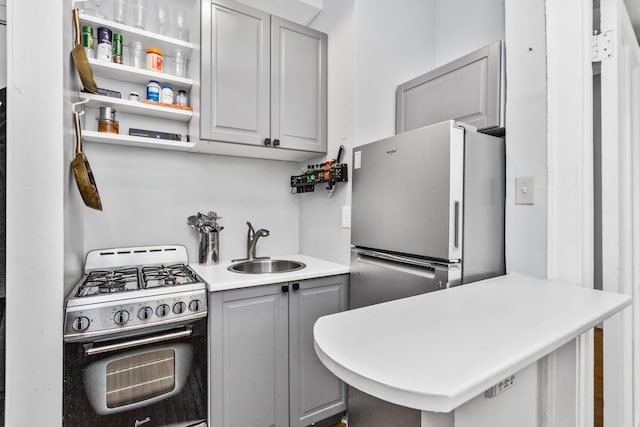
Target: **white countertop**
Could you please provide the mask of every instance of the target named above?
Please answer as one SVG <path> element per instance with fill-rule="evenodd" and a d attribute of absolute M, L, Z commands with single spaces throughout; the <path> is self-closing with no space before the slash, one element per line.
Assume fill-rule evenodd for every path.
<path fill-rule="evenodd" d="M 229 261 L 222 261 L 217 265 L 207 266 L 196 263 L 190 264 L 194 271 L 202 277 L 209 285 L 209 290 L 213 292 L 269 284 L 300 280 L 349 273 L 349 267 L 347 266 L 300 254 L 287 255 L 271 257 L 273 259 L 291 260 L 303 262 L 307 266 L 301 270 L 284 273 L 250 274 L 237 273 L 226 270 L 232 263 Z"/>
<path fill-rule="evenodd" d="M 337 376 L 347 383 L 369 394 L 390 402 L 424 411 L 449 412 L 516 372 L 555 350 L 630 304 L 632 300 L 628 296 L 592 290 L 512 274 L 471 284 L 321 317 L 314 326 L 315 348 L 321 361 Z"/>

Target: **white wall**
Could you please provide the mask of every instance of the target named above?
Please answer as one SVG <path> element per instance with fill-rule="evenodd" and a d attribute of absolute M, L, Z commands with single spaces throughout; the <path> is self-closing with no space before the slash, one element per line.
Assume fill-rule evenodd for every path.
<path fill-rule="evenodd" d="M 62 45 L 69 27 L 63 27 L 63 15 L 71 12 L 60 2 L 38 1 L 36 8 L 32 2 L 10 1 L 7 8 L 8 28 L 8 42 L 7 181 L 7 251 L 6 412 L 5 425 L 10 426 L 29 426 L 58 424 L 62 414 L 62 322 L 64 259 L 63 209 L 66 161 L 64 150 L 63 107 L 63 61 L 69 61 L 70 44 Z M 44 41 L 46 48 L 33 51 L 33 46 L 42 46 Z"/>
<path fill-rule="evenodd" d="M 546 138 L 547 127 L 546 116 L 546 86 L 545 9 L 543 0 L 505 0 L 506 16 L 507 86 L 506 127 L 507 135 L 506 152 L 507 160 L 506 191 L 506 260 L 508 272 L 517 272 L 538 277 L 546 277 L 547 235 L 547 173 Z M 515 180 L 517 176 L 535 176 L 534 205 L 515 205 Z"/>
<path fill-rule="evenodd" d="M 435 29 L 436 34 L 435 53 L 435 65 L 437 66 L 445 64 L 459 57 L 504 38 L 505 28 L 504 0 L 481 0 L 477 1 L 461 0 L 436 0 Z"/>
<path fill-rule="evenodd" d="M 335 158 L 341 144 L 346 147 L 341 161 L 350 164 L 351 150 L 353 143 L 354 97 L 354 0 L 324 0 L 324 10 L 310 23 L 313 28 L 328 33 L 328 155 L 300 163 L 297 174 L 301 172 L 306 164 L 319 162 Z M 341 227 L 341 206 L 350 205 L 350 183 L 337 184 L 330 198 L 324 185 L 316 185 L 316 192 L 297 195 L 300 200 L 300 249 L 302 253 L 345 264 L 349 264 L 350 229 Z"/>
<path fill-rule="evenodd" d="M 351 166 L 351 147 L 395 134 L 395 92 L 397 85 L 430 69 L 433 65 L 434 47 L 433 33 L 434 23 L 434 1 L 415 0 L 405 1 L 401 7 L 394 3 L 380 0 L 325 0 L 323 10 L 312 23 L 312 27 L 328 33 L 329 45 L 329 58 L 328 133 L 329 147 L 328 158 L 335 158 L 339 145 L 344 143 L 346 150 L 342 160 Z M 339 184 L 331 199 L 327 199 L 327 192 L 319 185 L 314 193 L 301 195 L 300 223 L 301 252 L 349 265 L 350 229 L 341 228 L 341 207 L 351 203 L 350 185 Z M 306 163 L 300 165 L 301 170 Z"/>
<path fill-rule="evenodd" d="M 260 240 L 257 251 L 259 256 L 298 253 L 298 220 L 299 200 L 289 192 L 290 176 L 298 171 L 295 163 L 209 155 L 201 155 L 169 151 L 91 144 L 86 144 L 85 148 L 95 175 L 103 206 L 103 212 L 87 209 L 85 216 L 84 250 L 112 247 L 163 244 L 186 244 L 191 262 L 198 262 L 198 234 L 187 225 L 187 217 L 199 211 L 204 213 L 213 210 L 223 217 L 221 224 L 225 227 L 220 234 L 221 259 L 243 258 L 246 254 L 247 221 L 251 221 L 254 227 L 270 229 L 270 236 Z"/>
<path fill-rule="evenodd" d="M 435 49 L 434 29 L 435 25 L 435 0 L 404 0 L 400 8 L 399 3 L 380 0 L 355 0 L 355 68 L 354 72 L 355 92 L 355 117 L 354 126 L 356 146 L 395 134 L 395 92 L 398 85 L 429 70 L 434 67 Z"/>

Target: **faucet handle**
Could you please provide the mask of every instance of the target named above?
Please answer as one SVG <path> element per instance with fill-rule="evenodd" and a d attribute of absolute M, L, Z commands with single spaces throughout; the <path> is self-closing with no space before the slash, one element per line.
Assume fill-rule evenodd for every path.
<path fill-rule="evenodd" d="M 249 221 L 246 221 L 246 223 L 249 229 L 248 232 L 249 235 L 251 235 L 255 234 L 255 231 L 252 225 Z"/>

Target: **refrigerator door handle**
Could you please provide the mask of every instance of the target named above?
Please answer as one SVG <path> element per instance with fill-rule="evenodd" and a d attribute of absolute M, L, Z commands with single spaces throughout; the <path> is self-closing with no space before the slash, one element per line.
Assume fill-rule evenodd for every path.
<path fill-rule="evenodd" d="M 456 248 L 460 248 L 460 202 L 455 200 L 454 205 L 454 247 Z"/>
<path fill-rule="evenodd" d="M 393 256 L 386 257 L 380 256 L 375 256 L 367 252 L 357 252 L 357 261 L 367 264 L 382 268 L 394 270 L 401 272 L 423 277 L 429 279 L 435 279 L 435 267 L 415 264 L 410 264 L 401 259 L 393 259 Z"/>

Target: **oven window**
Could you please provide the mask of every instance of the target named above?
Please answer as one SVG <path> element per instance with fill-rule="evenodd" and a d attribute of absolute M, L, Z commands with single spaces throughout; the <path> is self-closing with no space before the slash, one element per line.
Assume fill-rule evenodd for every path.
<path fill-rule="evenodd" d="M 115 360 L 106 365 L 106 401 L 108 408 L 116 408 L 121 406 L 143 401 L 172 391 L 175 386 L 175 353 L 173 349 L 155 350 Z"/>

